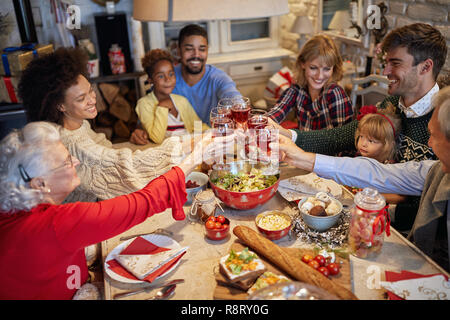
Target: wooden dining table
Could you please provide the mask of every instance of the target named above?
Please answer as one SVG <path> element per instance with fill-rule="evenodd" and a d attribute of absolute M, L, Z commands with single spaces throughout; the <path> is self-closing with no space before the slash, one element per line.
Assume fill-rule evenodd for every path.
<path fill-rule="evenodd" d="M 155 285 L 169 280 L 182 278 L 185 282 L 178 284 L 174 295 L 170 299 L 189 300 L 213 300 L 216 286 L 215 273 L 217 269 L 219 259 L 227 254 L 231 246 L 237 238 L 231 231 L 227 238 L 216 241 L 208 239 L 205 235 L 205 229 L 203 224 L 190 222 L 187 218 L 182 221 L 175 221 L 171 215 L 171 208 L 161 213 L 153 215 L 144 222 L 113 238 L 103 241 L 101 245 L 103 264 L 111 251 L 123 242 L 120 238 L 126 236 L 151 232 L 156 229 L 161 228 L 173 232 L 172 238 L 182 246 L 189 247 L 176 269 L 161 278 L 154 281 Z M 385 281 L 385 271 L 397 271 L 406 270 L 421 274 L 431 274 L 442 273 L 448 276 L 450 275 L 398 232 L 391 226 L 391 234 L 385 238 L 381 253 L 376 256 L 363 259 L 350 255 L 351 290 L 359 299 L 376 300 L 386 300 L 385 290 L 379 286 L 379 281 Z M 296 209 L 277 192 L 268 202 L 256 208 L 248 210 L 236 210 L 229 207 L 223 206 L 223 215 L 229 219 L 231 230 L 238 225 L 247 226 L 256 230 L 255 221 L 256 214 L 270 210 L 280 210 L 292 216 L 296 215 Z M 104 272 L 104 299 L 109 300 L 114 299 L 115 295 L 148 286 L 148 283 L 131 284 L 118 281 L 111 278 L 108 274 Z M 296 237 L 287 236 L 273 242 L 282 247 L 296 248 L 311 247 Z M 280 179 L 285 179 L 290 177 L 309 173 L 293 167 L 285 166 L 280 168 Z M 150 297 L 153 292 L 145 292 L 124 298 L 132 300 L 141 300 Z M 352 195 L 344 189 L 343 198 L 352 199 Z M 187 217 L 189 213 L 190 205 L 185 205 L 184 210 Z"/>

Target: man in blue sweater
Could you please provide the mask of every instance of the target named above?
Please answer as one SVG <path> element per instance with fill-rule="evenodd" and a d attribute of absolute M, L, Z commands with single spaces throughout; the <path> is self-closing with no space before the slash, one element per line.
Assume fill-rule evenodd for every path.
<path fill-rule="evenodd" d="M 206 63 L 208 55 L 208 38 L 206 30 L 199 25 L 190 24 L 180 30 L 178 44 L 178 48 L 181 59 L 181 63 L 175 66 L 176 84 L 173 93 L 181 95 L 187 98 L 202 121 L 210 126 L 210 121 L 209 117 L 211 109 L 216 105 L 221 98 L 232 97 L 240 95 L 233 80 L 223 71 L 213 66 Z M 146 131 L 138 127 L 133 133 L 129 141 L 136 144 L 146 144 L 150 142 Z"/>

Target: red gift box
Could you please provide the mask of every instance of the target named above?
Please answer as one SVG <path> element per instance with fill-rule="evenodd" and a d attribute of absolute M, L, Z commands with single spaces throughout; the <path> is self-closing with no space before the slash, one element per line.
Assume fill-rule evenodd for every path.
<path fill-rule="evenodd" d="M 10 77 L 2 76 L 0 80 L 0 102 L 15 103 L 21 102 L 18 96 L 18 91 L 17 91 L 20 78 L 18 77 Z"/>

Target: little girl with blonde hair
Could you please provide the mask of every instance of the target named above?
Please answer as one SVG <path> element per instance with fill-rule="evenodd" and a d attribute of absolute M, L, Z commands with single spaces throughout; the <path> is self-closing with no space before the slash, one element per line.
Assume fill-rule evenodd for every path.
<path fill-rule="evenodd" d="M 355 135 L 355 145 L 358 152 L 361 156 L 373 158 L 382 163 L 393 163 L 394 161 L 396 150 L 396 137 L 401 128 L 401 122 L 400 117 L 396 115 L 393 108 L 379 109 L 374 106 L 363 106 L 357 118 L 359 122 Z"/>
<path fill-rule="evenodd" d="M 400 116 L 395 113 L 395 109 L 393 105 L 388 105 L 385 109 L 380 109 L 374 106 L 362 106 L 357 117 L 358 121 L 358 126 L 355 135 L 355 145 L 359 155 L 375 159 L 382 163 L 394 163 L 396 150 L 396 138 L 401 129 L 401 121 Z M 393 194 L 382 194 L 390 205 L 406 201 L 406 197 L 401 195 Z M 395 206 L 391 206 L 390 212 L 395 210 Z"/>

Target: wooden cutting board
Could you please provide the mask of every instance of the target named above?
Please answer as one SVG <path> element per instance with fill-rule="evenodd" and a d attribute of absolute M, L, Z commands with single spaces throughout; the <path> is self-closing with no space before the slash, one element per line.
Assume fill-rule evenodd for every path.
<path fill-rule="evenodd" d="M 226 285 L 227 282 L 225 276 L 220 273 L 218 265 L 215 271 L 216 287 L 213 296 L 214 299 L 227 300 L 245 300 L 249 297 L 246 291 Z M 339 275 L 334 276 L 330 276 L 330 279 L 347 289 L 351 291 L 351 280 L 349 260 L 337 257 L 337 261 L 342 262 Z M 296 248 L 287 248 L 281 247 L 284 251 L 294 257 L 301 259 L 302 255 L 309 254 L 314 256 L 314 252 L 312 250 Z M 293 280 L 294 280 L 284 273 L 277 267 L 263 257 L 259 256 L 264 263 L 267 270 L 279 275 L 283 275 Z M 235 240 L 230 247 L 229 251 L 232 249 L 238 252 L 243 250 L 246 246 L 242 244 L 239 240 Z"/>

